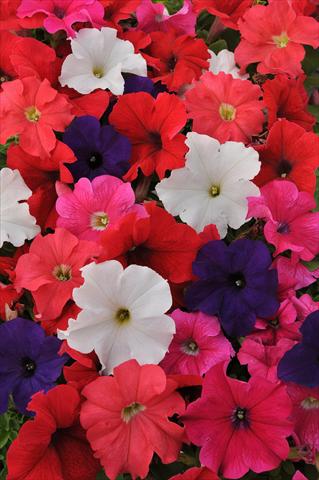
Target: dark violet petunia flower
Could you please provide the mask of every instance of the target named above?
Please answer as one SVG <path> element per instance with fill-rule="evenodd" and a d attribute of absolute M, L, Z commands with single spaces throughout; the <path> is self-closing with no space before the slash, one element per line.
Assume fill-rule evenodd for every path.
<path fill-rule="evenodd" d="M 8 405 L 8 398 L 11 393 L 16 407 L 21 413 L 27 413 L 26 408 L 31 397 L 35 393 L 39 391 L 47 391 L 53 387 L 55 381 L 60 375 L 62 368 L 68 357 L 67 355 L 60 356 L 58 352 L 62 342 L 53 336 L 46 336 L 40 325 L 32 321 L 21 318 L 16 318 L 0 325 L 0 414 L 4 413 L 7 409 Z"/>
<path fill-rule="evenodd" d="M 284 355 L 278 366 L 278 376 L 282 381 L 291 382 L 312 388 L 315 387 L 319 387 L 319 310 L 317 310 L 308 315 L 300 329 L 302 336 L 302 340 Z"/>
<path fill-rule="evenodd" d="M 240 239 L 228 246 L 222 241 L 210 241 L 201 248 L 193 265 L 193 272 L 199 279 L 190 286 L 186 293 L 186 304 L 192 310 L 199 310 L 209 315 L 217 314 L 226 333 L 233 336 L 244 336 L 251 332 L 255 323 L 256 317 L 269 317 L 275 314 L 279 307 L 279 303 L 276 296 L 278 281 L 276 270 L 269 270 L 271 263 L 271 255 L 267 248 L 262 242 L 245 239 Z"/>
<path fill-rule="evenodd" d="M 130 166 L 129 161 L 131 154 L 131 143 L 126 137 L 116 132 L 111 125 L 101 126 L 98 120 L 92 116 L 82 116 L 74 120 L 64 133 L 63 140 L 73 151 L 78 160 L 70 165 L 66 165 L 72 173 L 75 182 L 82 177 L 86 177 L 91 180 L 98 176 L 107 174 L 120 178 L 126 173 Z"/>

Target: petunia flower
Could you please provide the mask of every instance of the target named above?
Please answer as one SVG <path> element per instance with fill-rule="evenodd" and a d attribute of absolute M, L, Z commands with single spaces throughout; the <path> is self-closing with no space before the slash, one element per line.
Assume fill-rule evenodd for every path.
<path fill-rule="evenodd" d="M 130 18 L 134 13 L 139 5 L 141 0 L 99 0 L 102 5 L 103 5 L 104 9 L 104 19 L 107 25 L 112 27 L 118 28 L 119 22 L 122 20 L 126 20 Z"/>
<path fill-rule="evenodd" d="M 194 83 L 194 87 L 186 92 L 185 96 L 186 98 L 185 103 L 189 118 L 193 119 L 193 131 L 213 137 L 222 143 L 230 140 L 247 143 L 251 140 L 251 137 L 259 134 L 263 127 L 264 115 L 262 109 L 264 104 L 260 100 L 262 93 L 259 85 L 253 85 L 250 81 L 233 78 L 232 75 L 221 72 L 216 75 L 210 72 L 203 74 L 199 81 Z"/>
<path fill-rule="evenodd" d="M 12 170 L 9 168 L 1 168 L 0 173 L 0 249 L 5 241 L 12 243 L 15 246 L 22 246 L 26 239 L 30 240 L 36 236 L 40 231 L 40 227 L 36 223 L 36 219 L 30 214 L 28 204 L 24 201 L 31 197 L 32 192 L 25 183 L 18 169 Z"/>
<path fill-rule="evenodd" d="M 277 178 L 289 180 L 295 184 L 299 190 L 314 194 L 316 186 L 316 180 L 315 171 L 319 164 L 319 138 L 314 132 L 307 132 L 301 127 L 295 123 L 282 119 L 274 123 L 269 132 L 266 142 L 261 145 L 254 145 L 254 148 L 258 151 L 261 162 L 261 169 L 254 181 L 258 186 L 262 186 Z"/>
<path fill-rule="evenodd" d="M 210 14 L 214 15 L 219 18 L 222 23 L 229 28 L 238 30 L 237 24 L 240 17 L 251 7 L 252 1 L 250 0 L 227 0 L 225 3 L 225 0 L 193 0 L 193 5 L 195 12 L 199 12 L 203 10 L 207 10 Z"/>
<path fill-rule="evenodd" d="M 100 377 L 85 387 L 82 393 L 86 399 L 81 410 L 81 423 L 87 432 L 87 437 L 96 455 L 100 460 L 109 479 L 115 480 L 120 473 L 129 472 L 134 480 L 138 477 L 146 478 L 154 452 L 160 457 L 163 463 L 171 463 L 177 459 L 183 437 L 183 428 L 168 419 L 175 414 L 184 414 L 184 402 L 181 396 L 175 391 L 177 384 L 172 380 L 167 378 L 161 367 L 153 365 L 140 366 L 136 360 L 130 360 L 115 368 L 113 377 Z"/>
<path fill-rule="evenodd" d="M 45 13 L 45 18 L 43 24 L 44 27 L 49 33 L 54 34 L 60 30 L 64 30 L 68 37 L 74 37 L 77 33 L 72 27 L 74 24 L 79 22 L 84 23 L 90 22 L 94 27 L 95 25 L 103 22 L 104 9 L 98 0 L 68 0 L 67 2 L 64 0 L 42 0 L 39 4 L 38 0 L 22 0 L 22 1 L 17 11 L 17 16 L 20 18 L 31 17 L 37 13 Z"/>
<path fill-rule="evenodd" d="M 160 31 L 166 32 L 172 29 L 180 35 L 185 34 L 194 36 L 195 34 L 196 15 L 192 9 L 192 5 L 190 0 L 185 0 L 182 6 L 175 14 L 169 15 L 169 13 L 163 4 L 155 4 L 150 0 L 142 0 L 136 11 L 136 16 L 138 23 L 138 29 L 147 33 L 150 33 Z"/>
<path fill-rule="evenodd" d="M 98 120 L 92 116 L 84 116 L 76 118 L 66 130 L 63 136 L 63 142 L 67 144 L 73 151 L 77 159 L 76 162 L 68 167 L 76 182 L 82 177 L 86 177 L 91 180 L 98 176 L 106 174 L 121 177 L 126 173 L 129 167 L 129 160 L 131 153 L 131 148 L 130 141 L 122 135 L 116 132 L 112 126 L 108 125 L 101 126 Z"/>
<path fill-rule="evenodd" d="M 192 467 L 181 474 L 175 475 L 170 479 L 172 480 L 219 480 L 219 477 L 213 472 L 205 467 Z"/>
<path fill-rule="evenodd" d="M 108 175 L 102 175 L 93 179 L 92 183 L 88 178 L 82 178 L 74 185 L 74 189 L 63 189 L 56 203 L 56 209 L 58 213 L 57 225 L 66 229 L 82 240 L 97 241 L 101 238 L 102 232 L 118 223 L 121 218 L 130 213 L 140 214 L 146 216 L 141 206 L 134 204 L 135 200 L 135 195 L 130 183 L 125 183 L 115 177 Z"/>
<path fill-rule="evenodd" d="M 69 346 L 83 353 L 89 353 L 94 349 L 106 373 L 112 372 L 113 368 L 126 360 L 134 358 L 141 363 L 157 363 L 164 357 L 175 330 L 174 321 L 164 313 L 171 307 L 172 299 L 169 286 L 165 280 L 150 268 L 132 265 L 123 270 L 122 265 L 117 261 L 112 260 L 98 264 L 92 263 L 81 269 L 85 284 L 80 288 L 75 290 L 73 294 L 76 303 L 82 310 L 76 320 L 70 319 L 68 329 L 59 333 L 59 337 L 67 340 Z"/>
<path fill-rule="evenodd" d="M 227 246 L 224 242 L 218 240 L 209 242 L 201 248 L 193 265 L 193 272 L 199 279 L 192 284 L 186 291 L 186 304 L 192 310 L 198 310 L 209 315 L 218 315 L 222 326 L 227 334 L 235 336 L 243 336 L 251 332 L 256 320 L 256 316 L 266 317 L 274 315 L 280 306 L 277 297 L 277 287 L 278 283 L 276 269 L 269 270 L 271 263 L 271 256 L 269 250 L 262 242 L 245 239 L 240 239 Z"/>
<path fill-rule="evenodd" d="M 72 297 L 73 288 L 80 286 L 83 282 L 83 278 L 79 269 L 100 251 L 95 243 L 77 239 L 76 237 L 66 230 L 61 228 L 57 228 L 54 234 L 50 234 L 45 236 L 38 235 L 31 244 L 29 253 L 22 255 L 19 259 L 16 268 L 16 275 L 15 286 L 19 288 L 25 288 L 31 291 L 37 309 L 44 319 L 54 319 L 60 315 L 64 306 Z"/>
<path fill-rule="evenodd" d="M 302 15 L 294 9 L 289 0 L 272 1 L 268 6 L 256 5 L 248 9 L 238 23 L 241 36 L 241 40 L 235 51 L 235 58 L 243 73 L 249 64 L 258 62 L 257 71 L 262 74 L 271 74 L 285 73 L 292 77 L 296 77 L 302 73 L 301 62 L 305 55 L 303 44 L 310 45 L 314 48 L 319 47 L 319 25 L 315 18 Z"/>
<path fill-rule="evenodd" d="M 288 419 L 291 412 L 291 404 L 285 387 L 270 382 L 261 377 L 251 377 L 247 383 L 236 379 L 227 377 L 225 373 L 226 365 L 219 364 L 209 370 L 204 379 L 201 398 L 190 404 L 181 420 L 185 425 L 188 438 L 196 445 L 201 446 L 200 457 L 201 464 L 217 472 L 230 479 L 238 479 L 242 477 L 250 470 L 259 473 L 275 469 L 287 458 L 289 451 L 289 445 L 286 439 L 292 432 L 293 425 Z"/>
<path fill-rule="evenodd" d="M 208 224 L 215 224 L 221 237 L 225 237 L 227 233 L 227 226 L 237 229 L 245 223 L 248 210 L 248 204 L 247 197 L 252 193 L 259 196 L 259 189 L 249 180 L 254 178 L 260 170 L 260 164 L 257 153 L 251 148 L 246 148 L 242 143 L 230 142 L 221 145 L 217 140 L 206 135 L 190 132 L 187 136 L 186 143 L 190 150 L 186 155 L 186 163 L 184 168 L 173 170 L 170 177 L 161 181 L 156 187 L 156 192 L 167 210 L 174 216 L 179 215 L 182 220 L 192 226 L 196 231 L 201 232 Z"/>
<path fill-rule="evenodd" d="M 58 353 L 61 343 L 56 337 L 50 336 L 46 337 L 42 328 L 34 322 L 21 318 L 17 318 L 0 324 L 0 414 L 4 413 L 7 409 L 8 405 L 8 395 L 12 394 L 15 406 L 22 413 L 28 414 L 26 408 L 33 394 L 39 391 L 47 391 L 53 387 L 62 370 L 63 365 L 68 359 L 67 355 L 58 356 Z"/>
<path fill-rule="evenodd" d="M 318 310 L 311 313 L 305 320 L 300 329 L 302 336 L 302 340 L 284 355 L 278 366 L 278 375 L 280 379 L 286 382 L 291 382 L 312 388 L 315 387 L 319 387 L 319 363 L 318 359 L 319 341 L 319 310 Z"/>
<path fill-rule="evenodd" d="M 144 92 L 125 95 L 119 98 L 109 118 L 110 124 L 114 126 L 117 131 L 129 138 L 132 144 L 131 168 L 124 178 L 128 180 L 134 180 L 137 176 L 139 167 L 145 176 L 149 176 L 155 171 L 160 178 L 164 177 L 166 170 L 182 167 L 185 161 L 184 156 L 187 150 L 184 142 L 185 138 L 180 132 L 187 120 L 185 108 L 182 101 L 177 96 L 166 93 L 159 94 L 156 99 Z"/>
<path fill-rule="evenodd" d="M 239 69 L 236 65 L 234 57 L 234 53 L 226 49 L 224 49 L 215 54 L 212 50 L 208 50 L 211 57 L 209 60 L 209 71 L 216 75 L 221 72 L 223 72 L 226 74 L 230 74 L 234 78 L 245 80 L 250 76 L 247 74 L 241 74 Z"/>
<path fill-rule="evenodd" d="M 5 82 L 2 86 L 3 90 L 0 94 L 0 121 L 2 125 L 0 136 L 0 141 L 3 145 L 10 136 L 19 135 L 19 146 L 28 154 L 36 156 L 48 156 L 56 145 L 57 141 L 54 131 L 63 132 L 74 116 L 71 112 L 71 106 L 63 95 L 59 94 L 56 90 L 51 87 L 49 82 L 46 78 L 42 81 L 34 77 L 27 77 L 9 82 Z"/>
<path fill-rule="evenodd" d="M 94 457 L 84 431 L 79 422 L 79 415 L 81 399 L 76 389 L 68 385 L 58 385 L 47 393 L 36 393 L 27 408 L 36 413 L 35 419 L 24 423 L 20 429 L 18 436 L 11 445 L 7 454 L 8 475 L 6 480 L 38 480 L 45 478 L 52 480 L 93 480 L 100 469 L 100 464 Z"/>
<path fill-rule="evenodd" d="M 66 85 L 74 89 L 79 93 L 86 94 L 98 89 L 109 89 L 113 94 L 118 95 L 123 94 L 124 88 L 124 79 L 122 75 L 123 72 L 132 73 L 143 76 L 147 76 L 146 67 L 146 63 L 140 54 L 134 54 L 134 47 L 131 42 L 122 40 L 117 37 L 117 30 L 108 27 L 104 27 L 100 30 L 93 28 L 84 28 L 80 30 L 75 38 L 71 40 L 72 54 L 68 55 L 63 63 L 61 73 L 59 80 L 62 86 Z"/>
<path fill-rule="evenodd" d="M 223 361 L 229 360 L 234 352 L 231 345 L 221 331 L 220 325 L 217 318 L 200 313 L 189 313 L 176 309 L 170 315 L 174 320 L 176 327 L 176 332 L 170 345 L 168 351 L 160 364 L 167 374 L 198 375 L 203 375 L 213 366 Z"/>
<path fill-rule="evenodd" d="M 257 198 L 253 197 L 249 198 L 249 206 L 248 215 L 257 218 L 261 218 L 266 222 L 264 228 L 264 234 L 267 241 L 276 247 L 275 256 L 287 250 L 290 250 L 299 258 L 306 261 L 312 260 L 319 252 L 319 212 L 311 212 L 315 207 L 315 201 L 312 195 L 307 192 L 299 192 L 295 184 L 289 181 L 283 180 L 274 180 L 261 187 L 261 196 Z"/>

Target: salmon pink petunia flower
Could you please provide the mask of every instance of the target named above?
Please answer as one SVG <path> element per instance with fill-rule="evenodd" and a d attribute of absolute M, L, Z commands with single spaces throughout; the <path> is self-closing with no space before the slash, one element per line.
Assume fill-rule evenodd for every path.
<path fill-rule="evenodd" d="M 115 368 L 113 377 L 100 377 L 85 387 L 82 392 L 86 399 L 81 410 L 81 423 L 87 432 L 87 437 L 95 454 L 100 460 L 110 480 L 115 480 L 120 473 L 130 473 L 133 480 L 138 477 L 145 478 L 154 452 L 160 457 L 163 463 L 170 463 L 177 459 L 183 437 L 183 428 L 168 419 L 175 414 L 182 414 L 184 410 L 184 402 L 182 398 L 175 390 L 178 385 L 172 379 L 167 379 L 165 374 L 160 367 L 153 365 L 140 366 L 136 360 L 130 360 Z"/>
<path fill-rule="evenodd" d="M 243 72 L 249 64 L 258 62 L 257 71 L 262 74 L 273 73 L 271 74 L 285 73 L 292 77 L 296 77 L 302 73 L 301 62 L 305 55 L 303 44 L 310 45 L 314 48 L 319 47 L 319 25 L 315 18 L 302 15 L 294 9 L 289 0 L 272 1 L 268 6 L 256 5 L 247 10 L 238 24 L 241 35 L 241 40 L 235 51 L 235 58 Z"/>
<path fill-rule="evenodd" d="M 292 424 L 288 419 L 291 412 L 291 404 L 285 387 L 270 382 L 261 377 L 251 377 L 247 383 L 226 376 L 225 371 L 227 365 L 219 364 L 209 370 L 204 379 L 201 398 L 190 404 L 187 409 L 186 414 L 182 419 L 185 425 L 188 438 L 197 445 L 201 446 L 200 457 L 201 464 L 231 479 L 238 479 L 247 473 L 249 469 L 257 473 L 271 470 L 279 466 L 282 460 L 287 458 L 289 451 L 289 445 L 286 439 L 292 432 Z"/>
<path fill-rule="evenodd" d="M 36 156 L 48 156 L 55 146 L 57 141 L 54 131 L 64 131 L 74 117 L 71 113 L 72 106 L 68 102 L 65 97 L 51 87 L 49 82 L 46 78 L 42 81 L 34 77 L 27 77 L 25 78 L 3 83 L 3 90 L 0 94 L 0 121 L 2 125 L 0 136 L 0 141 L 3 145 L 9 137 L 15 135 L 19 135 L 19 145 L 26 153 Z"/>
<path fill-rule="evenodd" d="M 21 288 L 25 288 L 31 291 L 38 312 L 46 319 L 52 319 L 58 317 L 68 300 L 72 298 L 73 289 L 80 286 L 84 281 L 81 275 L 80 268 L 84 266 L 94 256 L 98 254 L 99 250 L 96 244 L 92 242 L 80 241 L 73 235 L 65 229 L 56 229 L 55 233 L 44 236 L 38 235 L 32 243 L 30 248 L 29 253 L 22 255 L 19 259 L 16 268 L 16 275 L 15 286 Z"/>
<path fill-rule="evenodd" d="M 193 119 L 193 131 L 199 133 L 208 135 L 217 139 L 222 143 L 230 140 L 247 143 L 253 135 L 257 135 L 262 129 L 264 119 L 264 115 L 262 109 L 264 104 L 260 100 L 262 93 L 259 85 L 253 85 L 250 81 L 232 78 L 232 75 L 221 72 L 218 75 L 208 72 L 203 75 L 199 81 L 195 83 L 193 88 L 185 93 L 186 98 L 185 103 L 188 113 L 189 118 Z"/>

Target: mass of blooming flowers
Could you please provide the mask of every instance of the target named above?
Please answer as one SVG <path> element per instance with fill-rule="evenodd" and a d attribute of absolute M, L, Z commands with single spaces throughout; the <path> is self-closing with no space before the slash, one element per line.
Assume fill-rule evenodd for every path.
<path fill-rule="evenodd" d="M 319 0 L 0 0 L 0 480 L 318 480 L 319 474 Z"/>

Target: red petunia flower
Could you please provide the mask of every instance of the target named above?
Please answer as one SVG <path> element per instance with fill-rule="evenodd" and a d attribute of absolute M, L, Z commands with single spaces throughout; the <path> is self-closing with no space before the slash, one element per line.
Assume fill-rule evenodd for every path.
<path fill-rule="evenodd" d="M 17 74 L 11 60 L 11 55 L 14 53 L 18 43 L 19 43 L 19 37 L 7 31 L 0 31 L 0 43 L 1 47 L 0 52 L 0 92 L 2 89 L 2 84 L 5 82 L 10 81 L 17 78 Z"/>
<path fill-rule="evenodd" d="M 237 23 L 239 18 L 241 17 L 252 4 L 252 0 L 193 0 L 194 11 L 199 12 L 205 10 L 219 18 L 224 25 L 232 29 L 238 29 Z"/>
<path fill-rule="evenodd" d="M 104 248 L 101 255 L 102 260 L 118 259 L 125 265 L 134 264 L 148 266 L 170 281 L 176 283 L 184 282 L 192 279 L 192 263 L 195 259 L 198 250 L 201 244 L 201 240 L 195 231 L 187 225 L 176 222 L 173 216 L 160 207 L 156 206 L 155 202 L 145 203 L 145 209 L 149 216 L 145 218 L 139 218 L 134 214 L 126 215 L 115 228 L 106 229 L 102 235 L 101 242 Z"/>
<path fill-rule="evenodd" d="M 215 138 L 222 143 L 230 140 L 240 142 L 249 142 L 252 136 L 257 134 L 262 130 L 264 117 L 262 110 L 264 104 L 259 99 L 262 94 L 259 85 L 253 85 L 249 80 L 234 79 L 232 75 L 221 72 L 218 75 L 208 72 L 203 75 L 199 81 L 194 83 L 194 88 L 186 92 L 186 98 L 185 102 L 189 117 L 193 119 L 193 131 L 201 134 L 205 134 Z"/>
<path fill-rule="evenodd" d="M 176 476 L 171 477 L 171 480 L 218 480 L 219 478 L 215 473 L 205 467 L 194 467 L 187 470 L 187 471 L 182 474 L 174 475 Z"/>
<path fill-rule="evenodd" d="M 100 2 L 103 6 L 105 10 L 104 19 L 106 22 L 105 24 L 110 27 L 120 28 L 119 27 L 118 23 L 122 20 L 128 20 L 136 10 L 140 3 L 140 0 L 100 0 Z"/>
<path fill-rule="evenodd" d="M 209 64 L 207 60 L 211 57 L 207 47 L 202 39 L 195 39 L 189 35 L 179 35 L 173 30 L 166 32 L 154 32 L 150 34 L 152 42 L 146 50 L 145 58 L 149 66 L 152 67 L 151 74 L 155 82 L 160 81 L 167 86 L 169 91 L 176 92 L 184 85 L 190 83 L 201 76 L 203 69 L 208 69 Z"/>
<path fill-rule="evenodd" d="M 29 253 L 24 255 L 19 258 L 16 269 L 16 278 L 15 287 L 25 288 L 31 291 L 38 311 L 44 319 L 54 319 L 60 315 L 64 306 L 72 297 L 73 289 L 82 285 L 83 279 L 81 275 L 80 268 L 90 261 L 94 255 L 98 255 L 100 249 L 95 243 L 86 241 L 80 241 L 72 234 L 66 230 L 61 228 L 57 228 L 54 234 L 50 234 L 44 237 L 38 235 L 33 241 L 30 248 Z"/>
<path fill-rule="evenodd" d="M 253 147 L 258 151 L 261 162 L 261 169 L 259 174 L 255 177 L 254 181 L 258 186 L 262 186 L 274 179 L 279 178 L 284 178 L 290 180 L 296 184 L 299 190 L 308 192 L 313 194 L 316 186 L 316 180 L 315 171 L 319 164 L 319 140 L 318 136 L 311 132 L 307 132 L 301 127 L 287 120 L 280 120 L 274 123 L 270 131 L 266 143 L 262 145 L 257 145 Z"/>
<path fill-rule="evenodd" d="M 258 62 L 257 71 L 262 74 L 272 73 L 274 74 L 285 73 L 293 77 L 295 77 L 302 73 L 301 62 L 306 54 L 302 44 L 310 45 L 314 48 L 319 47 L 319 23 L 313 18 L 298 14 L 291 5 L 289 0 L 277 0 L 266 6 L 257 5 L 247 10 L 242 19 L 239 20 L 238 24 L 241 35 L 241 41 L 235 51 L 235 59 L 244 72 L 248 64 Z"/>
<path fill-rule="evenodd" d="M 76 159 L 72 150 L 62 142 L 58 141 L 55 147 L 51 152 L 49 157 L 41 158 L 29 155 L 22 150 L 20 146 L 11 145 L 7 152 L 7 166 L 13 169 L 18 169 L 26 184 L 32 191 L 32 195 L 28 200 L 31 214 L 37 219 L 37 223 L 42 229 L 51 228 L 55 228 L 57 216 L 55 208 L 55 203 L 57 199 L 56 187 L 55 185 L 57 180 L 67 183 L 72 183 L 73 179 L 71 173 L 65 165 L 65 163 L 73 163 Z"/>
<path fill-rule="evenodd" d="M 278 75 L 272 80 L 268 80 L 263 84 L 264 98 L 264 102 L 267 109 L 269 129 L 278 118 L 284 118 L 301 126 L 306 130 L 311 130 L 316 120 L 314 116 L 307 111 L 308 97 L 307 93 L 303 85 L 305 79 L 305 75 L 298 76 L 298 79 L 290 79 L 285 75 Z"/>
<path fill-rule="evenodd" d="M 45 393 L 35 393 L 27 408 L 36 413 L 35 419 L 26 422 L 21 428 L 18 436 L 9 449 L 7 455 L 8 475 L 7 480 L 38 480 L 46 478 L 52 480 L 92 480 L 100 469 L 99 462 L 93 457 L 93 453 L 86 439 L 85 432 L 79 424 L 80 396 L 76 389 L 68 385 L 59 385 Z"/>
<path fill-rule="evenodd" d="M 9 137 L 15 135 L 19 135 L 19 145 L 26 153 L 36 156 L 48 156 L 56 145 L 57 140 L 54 131 L 64 131 L 74 117 L 71 113 L 71 106 L 66 99 L 50 86 L 48 79 L 41 81 L 34 76 L 3 83 L 3 90 L 0 95 L 0 120 L 2 127 L 0 134 L 0 142 L 4 144 Z"/>
<path fill-rule="evenodd" d="M 87 431 L 87 437 L 96 455 L 100 460 L 110 480 L 115 480 L 120 473 L 129 472 L 134 480 L 138 477 L 146 477 L 154 451 L 160 457 L 163 463 L 170 463 L 177 459 L 183 436 L 183 428 L 167 419 L 175 414 L 182 414 L 184 410 L 184 402 L 182 398 L 175 390 L 177 386 L 176 382 L 167 378 L 164 372 L 159 366 L 151 365 L 140 366 L 135 360 L 129 360 L 114 369 L 114 377 L 106 376 L 100 377 L 85 387 L 82 393 L 88 400 L 84 403 L 81 410 L 81 424 Z"/>
<path fill-rule="evenodd" d="M 184 156 L 187 151 L 185 143 L 185 136 L 179 133 L 186 122 L 186 111 L 182 101 L 175 96 L 167 93 L 159 94 L 156 99 L 144 92 L 139 92 L 125 95 L 120 97 L 109 118 L 110 124 L 114 126 L 118 132 L 129 138 L 132 144 L 131 168 L 123 179 L 130 180 L 136 179 L 139 167 L 146 176 L 150 176 L 155 170 L 161 180 L 164 176 L 166 171 L 184 166 L 185 162 Z"/>
<path fill-rule="evenodd" d="M 0 30 L 10 30 L 33 29 L 42 26 L 43 22 L 44 15 L 40 13 L 36 14 L 33 18 L 21 19 L 17 17 L 17 10 L 22 0 L 0 0 Z"/>

